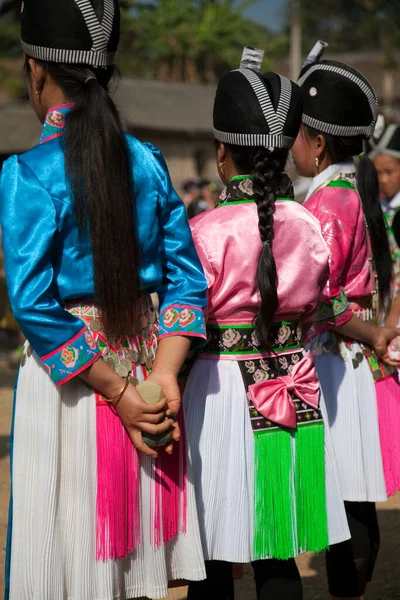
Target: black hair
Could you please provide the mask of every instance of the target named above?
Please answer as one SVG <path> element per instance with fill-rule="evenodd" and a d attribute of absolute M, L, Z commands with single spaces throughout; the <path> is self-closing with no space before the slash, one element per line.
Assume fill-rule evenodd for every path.
<path fill-rule="evenodd" d="M 384 310 L 388 307 L 393 273 L 392 261 L 385 222 L 379 199 L 379 183 L 376 168 L 368 156 L 363 153 L 366 142 L 366 138 L 362 136 L 341 137 L 319 132 L 303 124 L 306 134 L 313 138 L 320 134 L 324 137 L 328 154 L 333 164 L 346 161 L 355 156 L 360 156 L 357 174 L 357 185 L 366 222 L 367 230 L 371 244 L 373 262 L 377 277 L 380 306 Z"/>
<path fill-rule="evenodd" d="M 260 347 L 271 350 L 270 330 L 278 307 L 278 276 L 273 251 L 273 228 L 276 197 L 293 197 L 293 189 L 291 181 L 284 172 L 285 167 L 288 156 L 288 150 L 281 149 L 270 151 L 264 147 L 245 147 L 226 144 L 235 165 L 240 172 L 252 175 L 254 199 L 257 205 L 258 215 L 258 226 L 261 240 L 263 244 L 259 260 L 257 272 L 257 280 L 261 298 L 261 304 L 255 320 L 255 328 Z"/>
<path fill-rule="evenodd" d="M 135 222 L 135 204 L 131 157 L 119 114 L 115 105 L 109 94 L 109 84 L 114 74 L 115 67 L 96 69 L 89 66 L 36 62 L 44 68 L 74 106 L 67 114 L 65 133 L 65 163 L 66 173 L 73 195 L 76 218 L 81 236 L 90 235 L 92 251 L 95 292 L 95 301 L 103 311 L 105 327 L 108 333 L 115 335 L 129 334 L 134 330 L 134 307 L 139 295 L 139 272 L 140 255 Z M 30 66 L 27 58 L 25 64 L 26 74 L 30 76 Z"/>

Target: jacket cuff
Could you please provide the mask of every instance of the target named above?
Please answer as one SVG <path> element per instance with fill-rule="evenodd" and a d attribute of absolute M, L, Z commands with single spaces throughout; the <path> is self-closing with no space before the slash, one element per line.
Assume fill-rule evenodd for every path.
<path fill-rule="evenodd" d="M 101 356 L 101 352 L 87 327 L 83 327 L 81 331 L 54 351 L 41 358 L 44 367 L 48 374 L 57 386 L 61 385 L 75 377 L 81 372 L 87 368 Z"/>
<path fill-rule="evenodd" d="M 168 307 L 161 312 L 159 319 L 159 339 L 171 336 L 185 336 L 207 340 L 205 321 L 203 310 L 199 307 L 189 306 L 179 304 L 175 304 Z"/>
<path fill-rule="evenodd" d="M 339 297 L 334 297 L 324 301 L 320 306 L 318 310 L 315 318 L 315 322 L 318 323 L 328 321 L 332 323 L 332 326 L 336 326 L 343 323 L 339 323 L 340 317 L 346 313 L 346 312 L 350 311 L 350 315 L 353 315 L 344 291 L 342 291 Z M 343 322 L 346 322 L 351 317 L 345 318 Z"/>
<path fill-rule="evenodd" d="M 342 291 L 339 297 L 335 297 L 322 303 L 318 310 L 313 328 L 314 332 L 319 334 L 335 327 L 341 326 L 350 320 L 353 315 L 353 312 L 349 304 L 344 291 Z"/>

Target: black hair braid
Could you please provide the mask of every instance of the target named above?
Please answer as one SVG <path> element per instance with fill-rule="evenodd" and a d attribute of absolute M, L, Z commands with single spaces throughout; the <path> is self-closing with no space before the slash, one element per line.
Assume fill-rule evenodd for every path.
<path fill-rule="evenodd" d="M 271 350 L 270 331 L 278 305 L 277 285 L 278 281 L 276 266 L 272 250 L 275 204 L 276 198 L 294 198 L 292 181 L 284 172 L 289 150 L 279 149 L 271 151 L 264 147 L 250 147 L 225 144 L 239 173 L 252 175 L 253 185 L 253 195 L 257 205 L 259 222 L 258 227 L 263 246 L 260 256 L 257 273 L 257 282 L 261 297 L 261 304 L 254 323 L 260 348 Z"/>
<path fill-rule="evenodd" d="M 288 153 L 279 151 L 272 154 L 264 148 L 259 148 L 256 152 L 252 174 L 253 182 L 253 192 L 257 207 L 259 220 L 258 225 L 261 240 L 263 244 L 257 271 L 257 278 L 261 299 L 261 304 L 255 322 L 256 333 L 260 346 L 269 349 L 270 345 L 269 334 L 278 305 L 278 295 L 277 291 L 278 281 L 277 271 L 272 249 L 275 206 L 277 196 L 285 196 L 290 192 L 291 184 L 290 179 L 282 175 Z"/>

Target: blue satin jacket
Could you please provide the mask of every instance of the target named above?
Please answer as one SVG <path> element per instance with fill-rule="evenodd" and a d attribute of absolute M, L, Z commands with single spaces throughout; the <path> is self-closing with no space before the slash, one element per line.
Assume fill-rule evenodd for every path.
<path fill-rule="evenodd" d="M 64 117 L 72 105 L 64 105 L 50 110 L 46 117 L 40 144 L 21 156 L 13 156 L 4 163 L 0 181 L 0 221 L 2 229 L 6 276 L 12 310 L 23 332 L 57 386 L 76 375 L 97 359 L 100 353 L 84 323 L 63 308 L 69 300 L 94 300 L 93 268 L 90 241 L 79 236 L 72 200 L 65 176 L 63 142 Z M 142 143 L 128 134 L 127 138 L 132 157 L 134 187 L 137 212 L 137 227 L 142 256 L 140 277 L 143 294 L 158 293 L 160 300 L 160 336 L 177 335 L 205 338 L 205 328 L 203 310 L 207 303 L 207 284 L 193 244 L 183 205 L 172 186 L 166 165 L 160 152 L 150 144 Z M 67 368 L 62 355 L 72 347 L 79 352 L 79 360 Z"/>

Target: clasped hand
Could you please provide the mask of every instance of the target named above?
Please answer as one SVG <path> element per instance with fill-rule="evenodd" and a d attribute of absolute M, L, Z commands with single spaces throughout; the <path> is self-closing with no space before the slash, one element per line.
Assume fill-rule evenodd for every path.
<path fill-rule="evenodd" d="M 147 404 L 141 397 L 133 385 L 129 385 L 126 391 L 116 407 L 116 411 L 132 442 L 139 451 L 148 456 L 157 457 L 159 453 L 154 449 L 149 447 L 142 439 L 142 432 L 152 435 L 164 434 L 172 429 L 173 441 L 165 446 L 165 451 L 171 455 L 173 448 L 173 442 L 178 442 L 180 438 L 180 432 L 179 425 L 175 420 L 180 408 L 180 393 L 176 378 L 157 377 L 157 373 L 152 373 L 148 378 L 161 386 L 166 397 L 155 405 Z"/>

